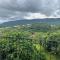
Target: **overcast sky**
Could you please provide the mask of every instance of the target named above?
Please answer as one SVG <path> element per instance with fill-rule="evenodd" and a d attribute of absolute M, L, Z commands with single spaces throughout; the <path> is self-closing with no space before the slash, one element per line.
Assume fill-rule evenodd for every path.
<path fill-rule="evenodd" d="M 12 20 L 25 19 L 30 19 L 43 18 L 59 18 L 60 16 L 60 0 L 0 0 L 0 20 Z"/>

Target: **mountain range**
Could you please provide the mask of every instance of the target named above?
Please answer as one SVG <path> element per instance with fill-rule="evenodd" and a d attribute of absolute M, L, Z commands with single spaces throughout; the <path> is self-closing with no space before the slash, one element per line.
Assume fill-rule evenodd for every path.
<path fill-rule="evenodd" d="M 60 18 L 47 18 L 43 19 L 32 19 L 28 20 L 26 19 L 20 20 L 10 21 L 0 24 L 1 27 L 5 26 L 4 27 L 8 26 L 12 26 L 21 25 L 29 24 L 38 23 L 44 23 L 53 24 L 60 25 Z"/>

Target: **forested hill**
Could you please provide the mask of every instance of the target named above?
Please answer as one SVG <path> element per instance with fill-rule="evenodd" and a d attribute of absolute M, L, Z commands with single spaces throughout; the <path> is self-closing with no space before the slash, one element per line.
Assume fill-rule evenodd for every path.
<path fill-rule="evenodd" d="M 23 20 L 18 20 L 6 22 L 2 24 L 0 24 L 0 26 L 13 26 L 23 24 L 21 25 L 26 24 L 38 23 L 42 23 L 55 24 L 60 24 L 60 18 L 47 18 L 45 19 L 37 19 L 25 20 L 27 19 Z"/>

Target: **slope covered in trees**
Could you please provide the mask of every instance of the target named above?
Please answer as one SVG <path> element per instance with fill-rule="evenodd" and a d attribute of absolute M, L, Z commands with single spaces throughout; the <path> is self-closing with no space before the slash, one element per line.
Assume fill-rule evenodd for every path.
<path fill-rule="evenodd" d="M 25 25 L 24 26 L 20 25 L 22 26 L 8 27 L 4 28 L 0 28 L 0 59 L 3 60 L 59 60 L 60 59 L 59 55 L 60 57 L 60 26 L 51 25 L 53 26 L 46 24 L 42 24 L 38 23 L 40 24 Z"/>

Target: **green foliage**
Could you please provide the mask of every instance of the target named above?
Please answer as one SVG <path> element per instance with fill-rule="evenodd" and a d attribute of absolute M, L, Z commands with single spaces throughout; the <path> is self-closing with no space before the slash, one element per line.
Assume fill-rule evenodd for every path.
<path fill-rule="evenodd" d="M 51 60 L 56 60 L 54 59 L 56 56 L 60 56 L 60 32 L 59 27 L 58 29 L 56 25 L 56 27 L 54 25 L 53 27 L 47 24 L 33 24 L 29 27 L 25 26 L 25 27 L 20 26 L 16 27 L 6 28 L 1 28 L 0 31 L 0 59 L 3 60 L 50 60 L 48 58 L 51 53 L 52 57 L 53 55 L 57 55 Z M 56 28 L 56 30 L 54 29 Z"/>
<path fill-rule="evenodd" d="M 37 51 L 33 44 L 35 43 L 32 44 L 32 40 L 34 39 L 30 39 L 31 33 L 25 31 L 23 32 L 14 32 L 10 33 L 10 31 L 8 35 L 6 32 L 3 36 L 5 36 L 1 38 L 0 41 L 0 57 L 1 55 L 0 59 L 3 60 L 16 60 L 14 59 L 19 60 L 45 60 L 45 58 L 43 54 L 38 52 Z"/>
<path fill-rule="evenodd" d="M 45 32 L 50 31 L 51 27 L 49 24 L 43 23 L 39 23 L 35 24 L 32 24 L 31 28 L 34 32 L 34 29 L 36 31 L 40 31 Z"/>

